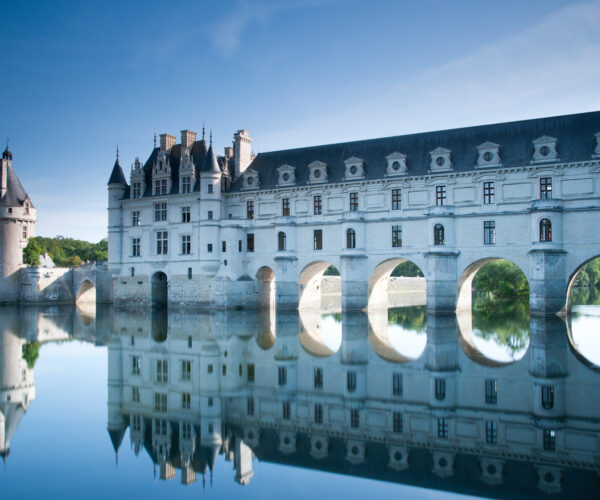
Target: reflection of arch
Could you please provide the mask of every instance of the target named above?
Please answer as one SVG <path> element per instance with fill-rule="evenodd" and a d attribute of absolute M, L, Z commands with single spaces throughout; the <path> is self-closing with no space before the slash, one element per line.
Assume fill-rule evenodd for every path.
<path fill-rule="evenodd" d="M 258 308 L 273 308 L 275 305 L 275 273 L 269 266 L 263 266 L 257 271 L 258 301 Z"/>
<path fill-rule="evenodd" d="M 168 280 L 167 275 L 163 272 L 157 272 L 153 274 L 151 281 L 151 302 L 153 306 L 166 306 L 168 303 Z"/>
<path fill-rule="evenodd" d="M 168 315 L 167 310 L 163 309 L 153 309 L 151 315 L 151 335 L 154 341 L 158 343 L 162 343 L 166 341 L 168 334 Z"/>
<path fill-rule="evenodd" d="M 87 279 L 82 282 L 76 295 L 76 303 L 96 303 L 96 287 Z"/>
<path fill-rule="evenodd" d="M 389 295 L 389 289 L 390 277 L 395 268 L 399 265 L 407 261 L 407 259 L 399 258 L 394 258 L 385 261 L 376 266 L 369 278 L 368 287 L 369 292 L 368 309 L 377 308 L 387 309 L 390 305 L 388 299 Z M 425 278 L 406 278 L 413 280 L 420 280 L 414 282 L 414 285 L 420 285 L 417 290 L 411 290 L 411 296 L 419 302 L 425 303 Z M 413 306 L 418 304 L 409 304 Z"/>
<path fill-rule="evenodd" d="M 600 254 L 590 258 L 585 261 L 578 266 L 572 273 L 569 277 L 565 307 L 562 312 L 563 313 L 570 314 L 571 312 L 572 299 L 573 285 L 577 276 L 583 267 L 587 265 L 590 262 L 597 258 L 600 258 Z"/>
<path fill-rule="evenodd" d="M 299 291 L 299 308 L 321 308 L 321 280 L 324 272 L 332 263 L 325 261 L 317 261 L 311 263 L 304 267 L 300 274 L 298 279 Z"/>
<path fill-rule="evenodd" d="M 570 314 L 566 321 L 568 341 L 569 341 L 569 347 L 571 351 L 574 355 L 583 365 L 596 372 L 600 374 L 600 366 L 596 364 L 585 356 L 579 349 L 576 342 L 573 334 L 572 325 L 572 318 Z M 581 265 L 579 269 L 582 267 Z"/>
<path fill-rule="evenodd" d="M 389 336 L 389 332 L 388 309 L 369 309 L 368 313 L 369 327 L 369 343 L 376 354 L 380 357 L 388 361 L 398 363 L 405 363 L 418 359 L 425 349 L 425 342 L 423 348 L 420 355 L 416 357 L 410 356 L 398 351 L 393 345 Z"/>
<path fill-rule="evenodd" d="M 326 339 L 326 334 L 323 330 L 323 319 L 320 310 L 312 309 L 301 309 L 299 314 L 300 318 L 300 324 L 299 341 L 304 350 L 313 356 L 318 357 L 326 357 L 335 354 L 341 345 L 341 334 L 338 339 Z M 337 344 L 337 348 L 333 350 L 334 344 Z M 341 332 L 341 323 L 339 327 Z"/>
<path fill-rule="evenodd" d="M 258 333 L 256 337 L 257 343 L 261 349 L 268 350 L 272 348 L 275 343 L 276 338 L 275 327 L 275 308 L 270 308 L 268 309 L 263 309 L 258 312 Z"/>

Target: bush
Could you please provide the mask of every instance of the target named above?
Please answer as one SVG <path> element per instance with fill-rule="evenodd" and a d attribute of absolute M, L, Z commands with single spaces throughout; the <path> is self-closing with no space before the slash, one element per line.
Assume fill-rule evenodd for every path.
<path fill-rule="evenodd" d="M 97 243 L 90 243 L 90 242 L 58 236 L 54 238 L 42 237 L 30 238 L 27 246 L 24 251 L 25 255 L 26 263 L 31 266 L 35 266 L 39 265 L 39 255 L 47 253 L 58 267 L 77 267 L 88 261 L 104 261 L 108 260 L 108 246 L 107 239 L 103 239 Z"/>

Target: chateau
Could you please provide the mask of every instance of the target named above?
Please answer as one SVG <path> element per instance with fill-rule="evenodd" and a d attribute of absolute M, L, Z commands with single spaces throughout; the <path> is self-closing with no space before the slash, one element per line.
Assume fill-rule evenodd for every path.
<path fill-rule="evenodd" d="M 340 274 L 343 309 L 386 307 L 390 273 L 406 259 L 418 265 L 425 277 L 428 311 L 447 312 L 470 307 L 471 282 L 478 269 L 492 259 L 505 258 L 520 266 L 529 282 L 531 311 L 535 314 L 553 314 L 566 307 L 570 281 L 582 265 L 600 254 L 600 233 L 594 230 L 600 208 L 598 173 L 600 169 L 600 111 L 579 114 L 262 153 L 252 156 L 250 134 L 244 129 L 234 134 L 233 146 L 218 157 L 211 143 L 184 129 L 178 145 L 175 136 L 164 134 L 143 165 L 136 157 L 127 180 L 117 157 L 108 185 L 109 239 L 109 269 L 113 282 L 114 299 L 116 304 L 157 304 L 238 307 L 242 306 L 319 307 L 322 274 L 332 264 Z"/>

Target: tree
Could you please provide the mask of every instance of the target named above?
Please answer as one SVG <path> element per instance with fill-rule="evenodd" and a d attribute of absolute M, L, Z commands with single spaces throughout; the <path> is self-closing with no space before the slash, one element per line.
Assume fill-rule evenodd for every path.
<path fill-rule="evenodd" d="M 39 265 L 39 261 L 41 253 L 41 248 L 36 238 L 29 238 L 27 245 L 23 251 L 24 255 L 24 261 L 27 265 L 31 267 Z"/>

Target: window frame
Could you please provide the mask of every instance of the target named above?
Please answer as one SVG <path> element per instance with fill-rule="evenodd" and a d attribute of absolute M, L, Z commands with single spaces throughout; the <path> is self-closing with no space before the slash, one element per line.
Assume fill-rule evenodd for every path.
<path fill-rule="evenodd" d="M 402 246 L 402 225 L 393 225 L 392 228 L 392 248 L 401 248 Z"/>
<path fill-rule="evenodd" d="M 402 207 L 401 202 L 401 189 L 392 189 L 392 210 L 401 210 Z"/>
<path fill-rule="evenodd" d="M 442 206 L 446 205 L 447 198 L 446 185 L 437 185 L 436 188 L 436 206 Z"/>
<path fill-rule="evenodd" d="M 322 195 L 314 195 L 313 198 L 313 215 L 322 215 Z"/>
<path fill-rule="evenodd" d="M 495 185 L 494 181 L 488 181 L 483 183 L 483 204 L 486 205 L 495 204 Z"/>
<path fill-rule="evenodd" d="M 496 230 L 495 221 L 484 221 L 484 245 L 496 245 Z"/>

